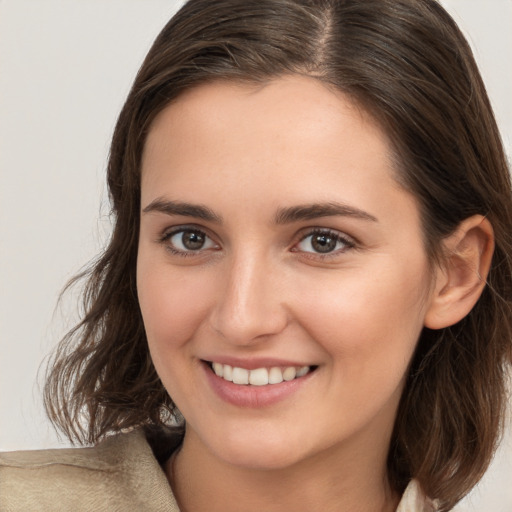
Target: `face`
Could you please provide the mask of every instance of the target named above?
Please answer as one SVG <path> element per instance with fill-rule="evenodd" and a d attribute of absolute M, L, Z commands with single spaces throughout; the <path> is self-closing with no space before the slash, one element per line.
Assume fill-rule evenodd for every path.
<path fill-rule="evenodd" d="M 159 114 L 150 130 L 142 161 L 142 208 L 137 273 L 139 298 L 152 359 L 161 380 L 187 421 L 187 436 L 216 458 L 246 467 L 277 468 L 291 465 L 325 454 L 386 452 L 407 369 L 429 305 L 429 267 L 423 244 L 418 208 L 412 195 L 398 186 L 390 160 L 390 144 L 378 125 L 339 92 L 333 92 L 312 78 L 284 77 L 259 87 L 215 82 L 189 91 Z"/>

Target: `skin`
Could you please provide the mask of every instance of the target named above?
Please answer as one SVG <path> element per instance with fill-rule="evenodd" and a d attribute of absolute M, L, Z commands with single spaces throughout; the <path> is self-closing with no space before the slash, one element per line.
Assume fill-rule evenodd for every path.
<path fill-rule="evenodd" d="M 416 198 L 397 184 L 391 162 L 389 141 L 376 122 L 339 92 L 333 91 L 311 78 L 293 76 L 276 79 L 260 87 L 221 82 L 200 86 L 184 94 L 157 116 L 147 138 L 142 163 L 142 209 L 137 274 L 139 299 L 153 361 L 161 380 L 186 419 L 184 446 L 166 469 L 183 511 L 255 511 L 312 510 L 364 512 L 395 510 L 399 499 L 387 486 L 386 461 L 391 433 L 409 362 L 424 324 L 435 317 L 435 294 L 447 288 L 432 275 L 424 248 Z M 205 375 L 203 360 L 214 361 L 221 357 L 287 359 L 318 367 L 294 393 L 273 405 L 243 408 L 226 402 L 213 391 Z M 311 218 L 296 218 L 276 223 L 276 214 L 283 209 L 325 203 L 345 205 L 353 210 Z M 311 230 L 330 230 L 331 235 L 342 237 L 330 253 L 316 253 Z M 192 211 L 177 213 L 161 206 L 172 200 L 207 207 L 215 216 L 205 220 Z M 199 230 L 208 237 L 200 250 L 183 250 L 180 228 Z"/>

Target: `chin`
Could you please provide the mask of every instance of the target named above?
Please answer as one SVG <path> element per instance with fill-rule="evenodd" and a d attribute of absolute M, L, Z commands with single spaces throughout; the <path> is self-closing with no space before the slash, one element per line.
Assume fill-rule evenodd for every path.
<path fill-rule="evenodd" d="M 276 451 L 260 446 L 259 449 L 257 447 L 250 449 L 242 449 L 231 452 L 227 454 L 223 454 L 225 462 L 231 465 L 251 470 L 262 470 L 266 471 L 277 470 L 282 470 L 290 467 L 296 464 L 300 459 L 297 453 L 290 453 L 283 450 Z"/>
<path fill-rule="evenodd" d="M 220 443 L 218 437 L 208 442 L 210 449 L 214 456 L 233 466 L 255 470 L 278 470 L 293 466 L 306 456 L 303 443 L 297 443 L 288 436 L 270 435 L 266 432 L 254 432 L 250 434 L 239 432 L 225 432 Z"/>

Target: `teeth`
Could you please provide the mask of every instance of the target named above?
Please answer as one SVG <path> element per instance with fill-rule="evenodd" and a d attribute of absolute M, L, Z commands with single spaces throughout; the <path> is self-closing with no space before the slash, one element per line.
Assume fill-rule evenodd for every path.
<path fill-rule="evenodd" d="M 251 370 L 249 373 L 249 383 L 252 385 L 261 386 L 269 384 L 269 371 L 265 368 L 258 368 L 260 369 Z"/>
<path fill-rule="evenodd" d="M 296 371 L 295 367 L 287 367 L 283 372 L 283 378 L 285 381 L 289 381 L 293 380 L 296 376 Z"/>
<path fill-rule="evenodd" d="M 222 377 L 224 380 L 231 381 L 236 384 L 243 385 L 264 386 L 270 384 L 278 384 L 284 381 L 288 381 L 305 376 L 310 370 L 310 366 L 279 368 L 281 367 L 261 368 L 250 370 L 238 367 L 233 367 L 229 365 L 214 362 L 212 365 L 213 370 L 217 376 Z"/>
<path fill-rule="evenodd" d="M 218 376 L 222 377 L 226 380 L 228 381 L 232 381 L 233 379 L 232 375 L 233 373 L 233 369 L 231 366 L 227 365 L 220 365 L 224 367 L 223 368 L 222 375 L 220 375 L 216 372 Z"/>
<path fill-rule="evenodd" d="M 216 374 L 217 375 L 221 377 L 223 376 L 223 365 L 219 363 L 215 363 L 215 361 L 212 366 L 213 366 L 213 369 Z"/>
<path fill-rule="evenodd" d="M 276 367 L 274 367 L 270 369 L 269 376 L 269 383 L 272 384 L 277 384 L 283 382 L 283 374 L 280 368 Z"/>
<path fill-rule="evenodd" d="M 245 385 L 249 384 L 249 370 L 237 367 L 234 367 L 232 373 L 233 383 L 238 384 Z"/>
<path fill-rule="evenodd" d="M 296 373 L 296 377 L 301 377 L 305 375 L 309 372 L 309 368 L 308 366 L 304 366 L 300 368 L 299 368 Z"/>

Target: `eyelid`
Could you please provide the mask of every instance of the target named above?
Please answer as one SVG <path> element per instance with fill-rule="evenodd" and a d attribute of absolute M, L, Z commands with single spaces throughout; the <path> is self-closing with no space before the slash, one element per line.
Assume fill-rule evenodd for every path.
<path fill-rule="evenodd" d="M 166 246 L 166 249 L 175 255 L 184 256 L 198 256 L 207 251 L 212 249 L 211 247 L 197 250 L 182 250 L 172 246 L 169 241 L 173 236 L 179 233 L 188 231 L 201 233 L 215 245 L 215 249 L 219 247 L 219 243 L 215 239 L 209 232 L 209 230 L 201 226 L 190 224 L 183 225 L 177 225 L 165 228 L 158 237 L 157 242 Z"/>
<path fill-rule="evenodd" d="M 343 232 L 331 228 L 315 227 L 311 227 L 299 234 L 296 241 L 293 245 L 292 252 L 299 252 L 308 257 L 324 259 L 338 256 L 348 251 L 348 250 L 357 248 L 359 243 L 355 238 Z M 337 249 L 330 252 L 322 253 L 321 252 L 307 251 L 300 250 L 297 246 L 307 238 L 316 235 L 327 235 L 331 236 L 341 243 L 345 244 L 345 247 L 341 249 Z"/>
<path fill-rule="evenodd" d="M 179 232 L 188 230 L 193 231 L 197 231 L 203 233 L 210 238 L 213 239 L 215 238 L 211 233 L 209 229 L 201 225 L 192 223 L 185 224 L 179 224 L 168 226 L 161 230 L 158 236 L 158 241 L 169 238 L 171 236 Z"/>

